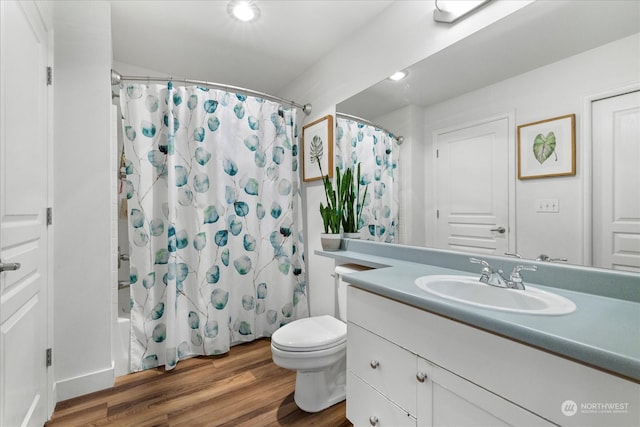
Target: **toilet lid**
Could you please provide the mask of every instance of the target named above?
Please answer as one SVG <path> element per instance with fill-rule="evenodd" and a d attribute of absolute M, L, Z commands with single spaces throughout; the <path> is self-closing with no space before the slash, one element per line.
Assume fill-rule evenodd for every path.
<path fill-rule="evenodd" d="M 346 341 L 346 324 L 332 316 L 324 315 L 300 319 L 286 325 L 275 331 L 272 337 L 272 344 L 276 347 L 282 350 L 295 352 L 314 351 L 334 347 Z"/>

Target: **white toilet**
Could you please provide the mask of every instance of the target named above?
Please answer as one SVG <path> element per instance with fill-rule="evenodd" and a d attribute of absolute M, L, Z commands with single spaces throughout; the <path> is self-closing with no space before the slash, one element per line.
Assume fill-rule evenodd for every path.
<path fill-rule="evenodd" d="M 348 284 L 342 281 L 342 275 L 370 268 L 352 264 L 336 266 L 335 275 L 336 298 L 340 320 L 328 315 L 317 316 L 297 320 L 282 327 L 273 333 L 271 340 L 272 357 L 275 364 L 281 367 L 297 371 L 294 399 L 299 408 L 308 412 L 317 412 L 345 399 L 346 367 L 346 288 Z"/>

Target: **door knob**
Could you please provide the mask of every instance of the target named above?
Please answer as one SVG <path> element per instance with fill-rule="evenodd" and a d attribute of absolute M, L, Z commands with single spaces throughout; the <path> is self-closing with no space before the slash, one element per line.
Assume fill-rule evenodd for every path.
<path fill-rule="evenodd" d="M 490 229 L 490 231 L 494 231 L 502 234 L 506 232 L 506 229 L 504 227 L 500 226 L 501 227 L 498 227 Z"/>
<path fill-rule="evenodd" d="M 18 270 L 21 266 L 21 264 L 19 263 L 4 263 L 0 262 L 0 272 L 5 271 L 11 271 Z"/>

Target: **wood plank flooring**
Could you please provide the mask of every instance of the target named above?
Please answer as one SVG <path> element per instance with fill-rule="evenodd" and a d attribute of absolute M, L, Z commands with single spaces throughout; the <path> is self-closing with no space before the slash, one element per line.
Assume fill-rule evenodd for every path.
<path fill-rule="evenodd" d="M 175 369 L 167 372 L 160 368 L 135 373 L 117 378 L 113 388 L 59 402 L 47 427 L 70 426 L 121 426 L 134 427 L 157 426 L 313 426 L 340 427 L 353 425 L 345 417 L 346 403 L 342 402 L 318 413 L 307 413 L 297 408 L 293 399 L 295 383 L 295 372 L 278 367 L 271 361 L 270 339 L 261 339 L 232 347 L 230 353 L 224 356 L 198 357 L 179 362 Z"/>

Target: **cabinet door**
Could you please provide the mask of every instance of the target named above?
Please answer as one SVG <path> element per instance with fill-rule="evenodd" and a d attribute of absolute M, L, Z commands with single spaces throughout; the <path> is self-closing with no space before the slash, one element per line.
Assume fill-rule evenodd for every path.
<path fill-rule="evenodd" d="M 396 405 L 365 382 L 352 372 L 348 372 L 347 377 L 347 418 L 352 422 L 355 427 L 366 426 L 387 427 L 416 427 L 416 419 L 401 408 Z"/>
<path fill-rule="evenodd" d="M 548 426 L 553 425 L 544 419 L 442 368 L 433 365 L 423 359 L 418 358 L 418 375 L 422 374 L 425 379 L 418 387 L 417 394 L 417 425 L 421 427 L 444 426 L 469 427 L 531 426 Z"/>
<path fill-rule="evenodd" d="M 348 323 L 347 369 L 351 371 L 414 417 L 416 414 L 416 355 L 352 323 Z"/>

